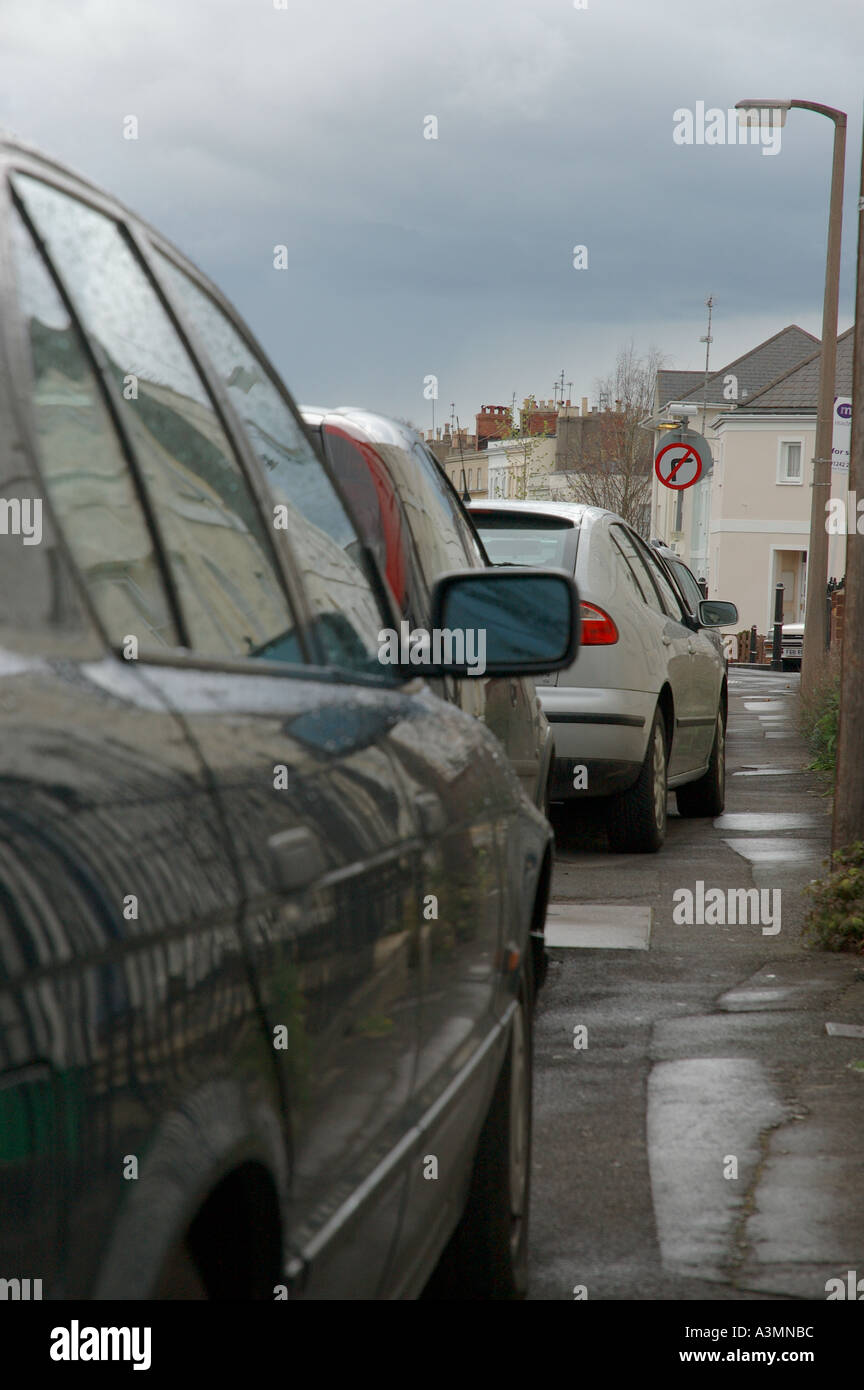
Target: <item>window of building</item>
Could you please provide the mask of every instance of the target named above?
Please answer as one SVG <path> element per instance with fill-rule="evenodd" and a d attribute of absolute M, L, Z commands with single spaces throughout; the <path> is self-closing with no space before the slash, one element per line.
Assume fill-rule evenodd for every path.
<path fill-rule="evenodd" d="M 780 440 L 779 451 L 778 478 L 778 484 L 803 484 L 803 440 L 797 439 Z"/>

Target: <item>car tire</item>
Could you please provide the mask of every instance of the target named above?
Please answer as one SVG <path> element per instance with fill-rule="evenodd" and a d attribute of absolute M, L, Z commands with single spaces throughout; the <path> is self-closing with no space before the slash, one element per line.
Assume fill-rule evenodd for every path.
<path fill-rule="evenodd" d="M 668 781 L 666 734 L 662 714 L 658 706 L 655 711 L 643 764 L 635 784 L 625 792 L 614 797 L 608 807 L 607 832 L 611 850 L 620 853 L 656 853 L 665 842 Z"/>
<path fill-rule="evenodd" d="M 478 1143 L 467 1204 L 462 1217 L 424 1293 L 425 1298 L 472 1301 L 524 1299 L 527 1288 L 528 1244 L 532 1118 L 532 972 L 530 948 L 524 957 L 525 964 L 506 1055 Z"/>
<path fill-rule="evenodd" d="M 715 817 L 723 813 L 725 802 L 725 729 L 724 713 L 722 707 L 717 714 L 714 739 L 707 771 L 700 779 L 676 789 L 676 802 L 679 815 L 686 818 Z"/>

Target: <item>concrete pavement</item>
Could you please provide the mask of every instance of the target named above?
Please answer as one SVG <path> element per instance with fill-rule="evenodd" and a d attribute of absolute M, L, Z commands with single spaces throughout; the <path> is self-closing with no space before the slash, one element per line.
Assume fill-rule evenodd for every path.
<path fill-rule="evenodd" d="M 714 822 L 670 817 L 667 845 L 657 856 L 613 856 L 591 820 L 556 819 L 558 850 L 553 892 L 558 922 L 592 920 L 591 946 L 555 948 L 536 1023 L 532 1299 L 572 1299 L 584 1287 L 589 1299 L 826 1299 L 825 1281 L 864 1271 L 864 1123 L 864 1037 L 829 1036 L 825 1023 L 864 1024 L 864 960 L 804 950 L 799 935 L 808 904 L 802 889 L 822 871 L 830 834 L 829 804 L 804 766 L 809 754 L 796 729 L 798 676 L 731 669 L 726 813 Z M 651 908 L 649 948 L 634 949 L 633 921 L 608 909 Z M 723 909 L 697 911 L 712 888 Z M 729 890 L 736 890 L 736 920 L 730 923 Z M 697 921 L 682 920 L 691 899 Z"/>

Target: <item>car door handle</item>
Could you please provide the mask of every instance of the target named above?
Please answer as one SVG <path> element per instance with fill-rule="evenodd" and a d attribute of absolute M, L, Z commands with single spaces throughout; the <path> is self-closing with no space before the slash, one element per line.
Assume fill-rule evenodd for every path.
<path fill-rule="evenodd" d="M 281 892 L 292 892 L 304 887 L 323 876 L 326 864 L 318 836 L 307 828 L 300 827 L 279 833 L 270 837 L 267 844 L 274 882 Z"/>
<path fill-rule="evenodd" d="M 434 793 L 420 792 L 415 795 L 414 801 L 424 836 L 433 837 L 439 835 L 446 826 L 446 816 L 440 800 Z"/>
<path fill-rule="evenodd" d="M 672 641 L 671 637 L 665 634 L 663 634 L 661 638 L 662 642 L 665 646 L 671 645 Z"/>
<path fill-rule="evenodd" d="M 688 640 L 688 651 L 690 655 L 695 654 L 695 649 L 692 640 Z"/>

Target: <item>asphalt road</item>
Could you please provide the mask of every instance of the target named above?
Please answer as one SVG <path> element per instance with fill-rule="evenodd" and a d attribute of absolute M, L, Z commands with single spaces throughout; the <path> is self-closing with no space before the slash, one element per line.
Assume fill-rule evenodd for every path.
<path fill-rule="evenodd" d="M 578 922 L 591 904 L 653 909 L 649 949 L 554 949 L 536 1023 L 531 1298 L 625 1300 L 825 1298 L 825 1279 L 864 1265 L 864 1206 L 858 1152 L 864 1114 L 864 1076 L 851 1065 L 864 1056 L 864 1039 L 827 1037 L 826 1020 L 864 1023 L 864 972 L 855 958 L 804 952 L 799 935 L 807 904 L 802 889 L 820 871 L 829 841 L 828 805 L 813 775 L 802 770 L 808 754 L 796 731 L 798 675 L 752 673 L 731 668 L 726 813 L 716 821 L 678 819 L 672 795 L 667 843 L 658 856 L 613 856 L 592 822 L 556 817 L 557 861 L 552 898 Z M 708 888 L 782 890 L 780 932 L 767 923 L 681 925 L 673 921 L 676 889 L 697 892 L 699 880 Z M 607 940 L 625 939 L 614 917 Z"/>

